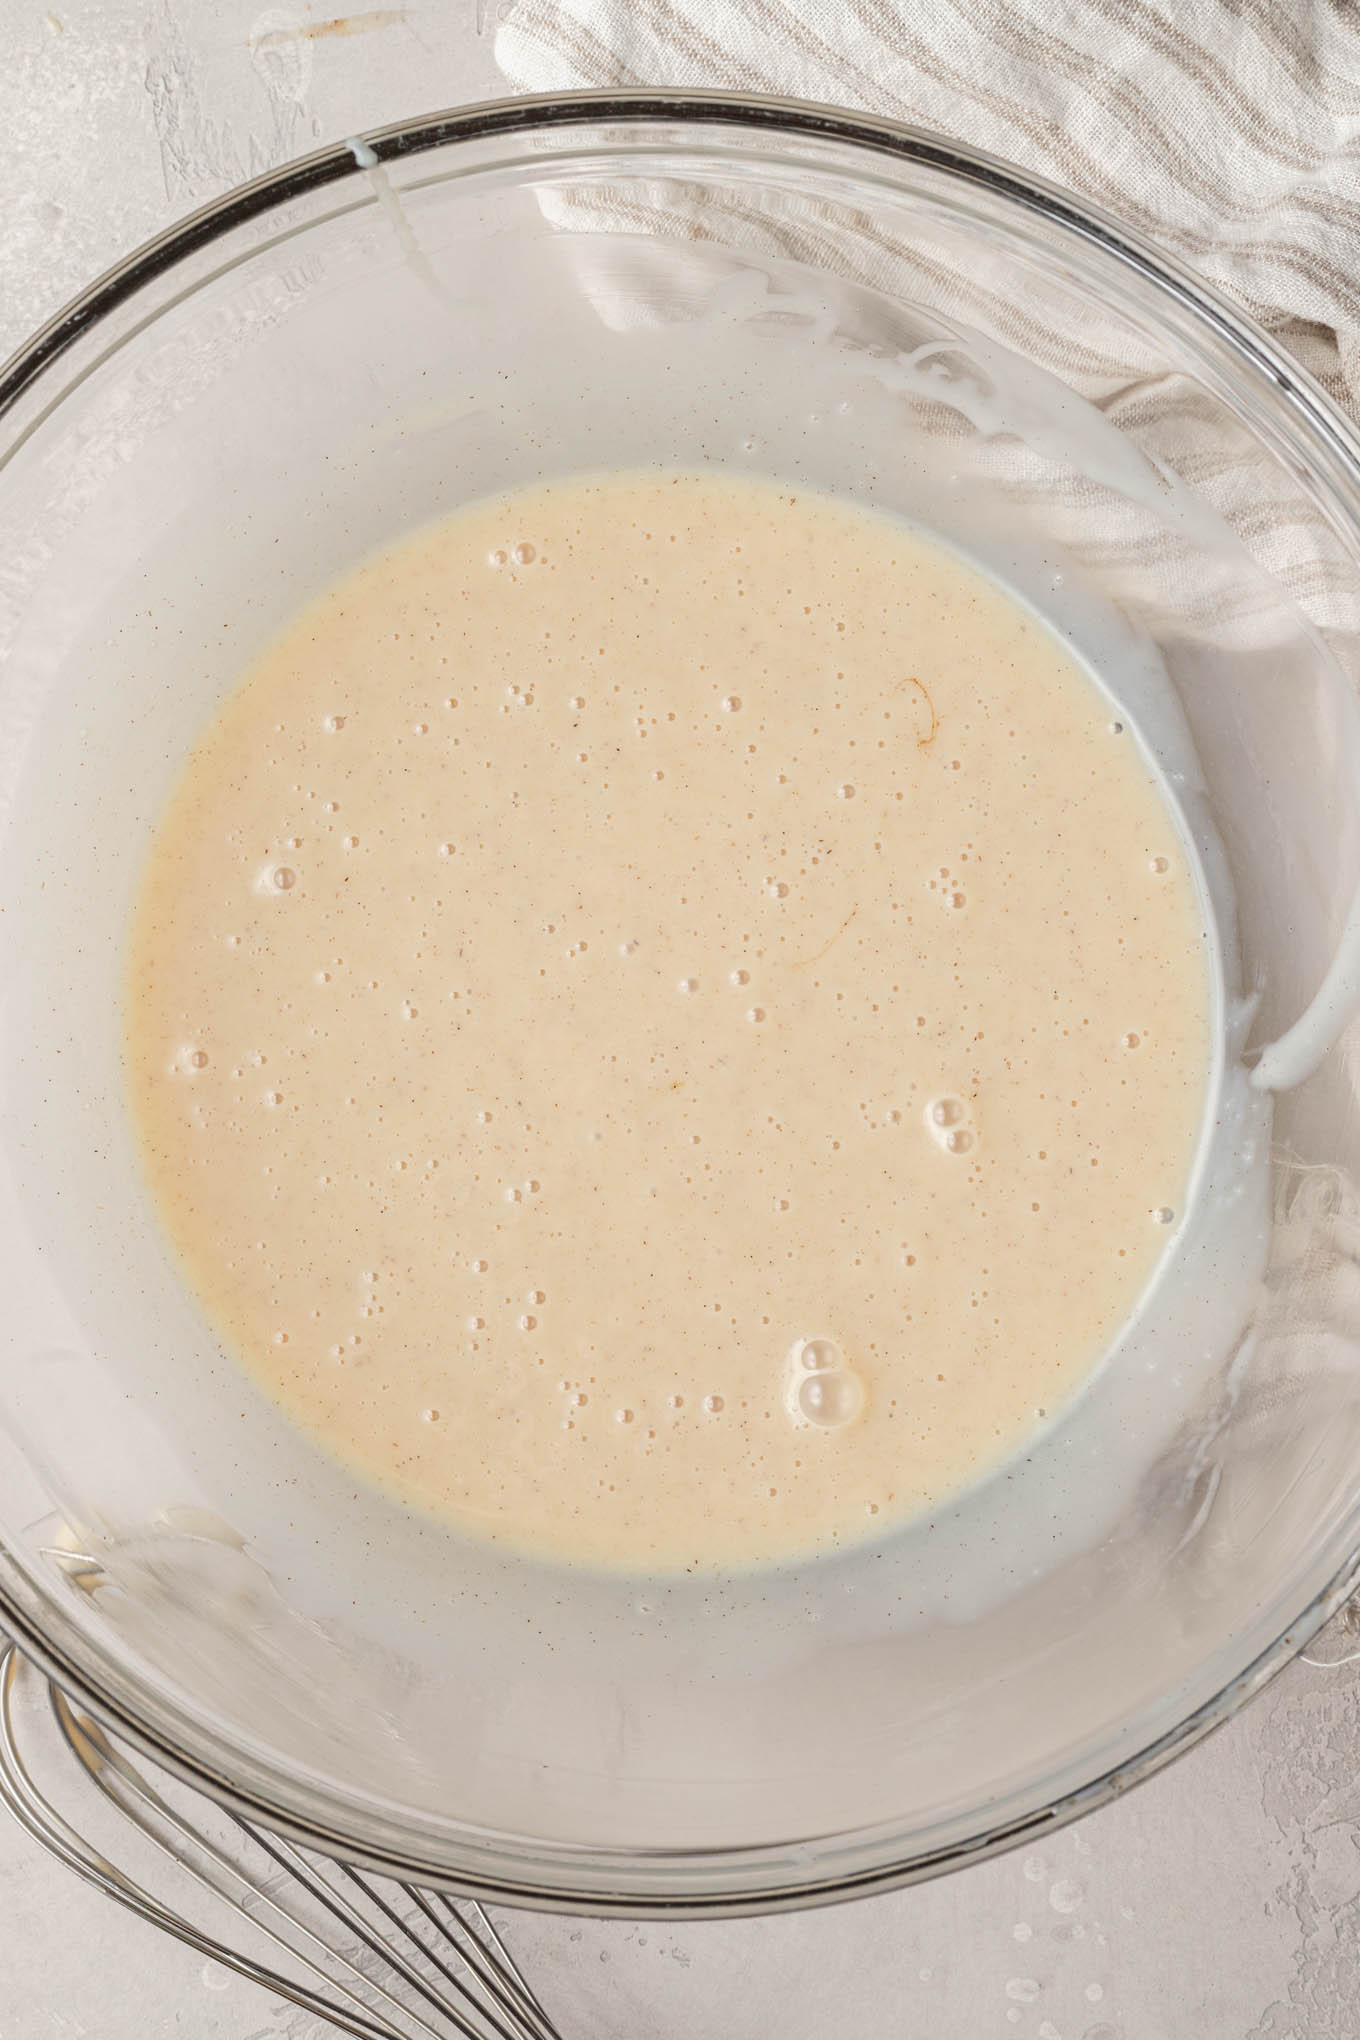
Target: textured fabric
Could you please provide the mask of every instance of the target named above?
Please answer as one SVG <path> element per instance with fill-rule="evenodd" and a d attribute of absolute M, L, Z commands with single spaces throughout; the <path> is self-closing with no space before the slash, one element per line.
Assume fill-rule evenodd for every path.
<path fill-rule="evenodd" d="M 495 53 L 509 84 L 522 91 L 661 86 L 711 87 L 794 96 L 904 119 L 987 149 L 1094 201 L 1185 261 L 1255 315 L 1353 416 L 1360 415 L 1360 0 L 962 0 L 518 0 L 502 8 Z M 1056 369 L 1166 476 L 1174 475 L 1229 527 L 1317 626 L 1355 641 L 1360 622 L 1354 567 L 1285 465 L 1248 457 L 1224 439 L 1221 412 L 1193 383 L 1166 379 L 1154 361 L 1133 359 L 1129 326 L 1106 330 L 1092 307 L 1074 332 L 1071 311 L 1033 291 L 1023 304 L 1000 302 L 982 279 L 944 271 L 924 244 L 884 251 L 900 266 L 906 258 L 967 324 Z M 837 268 L 834 234 L 806 212 L 785 219 L 775 197 L 757 219 L 744 219 L 715 192 L 711 219 L 691 186 L 677 212 L 665 190 L 594 193 L 585 210 L 608 206 L 611 227 L 676 240 L 704 235 Z M 1166 539 L 1105 512 L 1101 530 L 1083 530 L 1079 497 L 1055 521 L 1070 544 L 1109 574 L 1143 570 Z M 1185 616 L 1219 611 L 1211 563 L 1176 594 Z M 1043 448 L 1027 434 L 1010 491 L 1020 499 L 1038 487 Z M 561 224 L 584 225 L 568 192 L 541 200 Z M 601 315 L 627 321 L 648 298 L 645 286 Z M 1259 620 L 1252 643 L 1266 642 L 1272 626 Z"/>
<path fill-rule="evenodd" d="M 513 0 L 496 35 L 496 57 L 510 84 L 525 91 L 666 85 L 781 93 L 888 115 L 945 131 L 1041 173 L 1103 206 L 1191 263 L 1277 334 L 1340 402 L 1360 413 L 1360 4 L 1355 0 L 1026 0 L 626 0 Z"/>

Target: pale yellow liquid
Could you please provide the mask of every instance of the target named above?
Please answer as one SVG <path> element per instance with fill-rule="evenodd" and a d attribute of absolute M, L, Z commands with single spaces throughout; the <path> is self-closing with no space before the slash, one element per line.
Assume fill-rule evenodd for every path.
<path fill-rule="evenodd" d="M 511 495 L 424 531 L 326 594 L 261 659 L 203 737 L 156 835 L 132 929 L 125 1038 L 132 1104 L 155 1201 L 186 1273 L 233 1353 L 319 1443 L 404 1498 L 485 1535 L 563 1556 L 670 1568 L 771 1559 L 877 1532 L 995 1464 L 1083 1381 L 1137 1301 L 1184 1200 L 1207 1089 L 1210 987 L 1202 914 L 1178 830 L 1132 737 L 1049 632 L 975 571 L 893 524 L 814 494 L 704 477 L 625 476 Z M 844 1365 L 808 1421 L 804 1343 L 832 1341 Z"/>

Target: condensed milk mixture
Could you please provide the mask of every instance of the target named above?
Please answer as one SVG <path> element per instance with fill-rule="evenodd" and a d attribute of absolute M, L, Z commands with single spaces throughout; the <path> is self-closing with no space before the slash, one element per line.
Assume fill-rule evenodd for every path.
<path fill-rule="evenodd" d="M 1186 1199 L 1210 1075 L 1211 985 L 1204 915 L 1182 837 L 1132 733 L 1046 628 L 972 568 L 885 518 L 776 484 L 657 472 L 559 484 L 482 503 L 372 561 L 296 619 L 206 730 L 154 839 L 132 926 L 125 1047 L 132 1103 L 152 1195 L 182 1267 L 234 1356 L 321 1445 L 404 1500 L 520 1550 L 654 1570 L 801 1556 L 879 1532 L 973 1478 L 1025 1441 L 1097 1364 L 1145 1287 Z"/>

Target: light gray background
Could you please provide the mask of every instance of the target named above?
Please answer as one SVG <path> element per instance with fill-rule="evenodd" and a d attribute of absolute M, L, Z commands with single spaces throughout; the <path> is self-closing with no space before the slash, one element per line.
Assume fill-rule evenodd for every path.
<path fill-rule="evenodd" d="M 1032 1850 L 908 1893 L 796 1918 L 677 1929 L 523 1918 L 512 1938 L 570 2040 L 1144 2040 L 1353 2040 L 1360 2031 L 1360 1664 L 1329 1672 L 1298 1664 L 1223 1732 L 1132 1796 Z M 496 0 L 412 0 L 408 6 L 336 16 L 337 0 L 260 8 L 244 0 L 13 0 L 0 2 L 0 357 L 108 264 L 203 200 L 324 140 L 500 90 L 491 44 Z M 90 2035 L 90 2040 L 324 2040 L 322 2027 L 133 1922 L 48 1861 L 0 1816 L 0 2040 Z"/>

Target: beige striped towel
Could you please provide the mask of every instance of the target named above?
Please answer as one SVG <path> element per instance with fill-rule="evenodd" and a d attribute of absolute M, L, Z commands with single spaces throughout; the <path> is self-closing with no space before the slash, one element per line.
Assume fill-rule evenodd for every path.
<path fill-rule="evenodd" d="M 941 130 L 1027 167 L 1096 202 L 1184 259 L 1267 326 L 1354 417 L 1360 415 L 1360 0 L 1022 0 L 534 0 L 510 0 L 496 35 L 496 58 L 511 87 L 526 91 L 669 85 L 783 94 L 865 110 Z M 1348 633 L 1360 628 L 1352 575 L 1322 569 L 1294 504 L 1250 506 L 1273 530 L 1257 552 L 1320 625 Z M 1138 400 L 1138 376 L 1112 362 L 1087 393 L 1111 416 Z M 1208 480 L 1207 493 L 1231 508 L 1232 476 Z M 1194 447 L 1186 442 L 1174 464 L 1194 482 Z"/>
<path fill-rule="evenodd" d="M 513 0 L 496 36 L 496 58 L 511 85 L 525 91 L 636 85 L 712 86 L 784 94 L 871 111 L 933 127 L 1006 157 L 1098 202 L 1187 260 L 1279 334 L 1334 396 L 1360 412 L 1360 6 L 1353 0 L 1019 0 L 671 0 Z"/>

